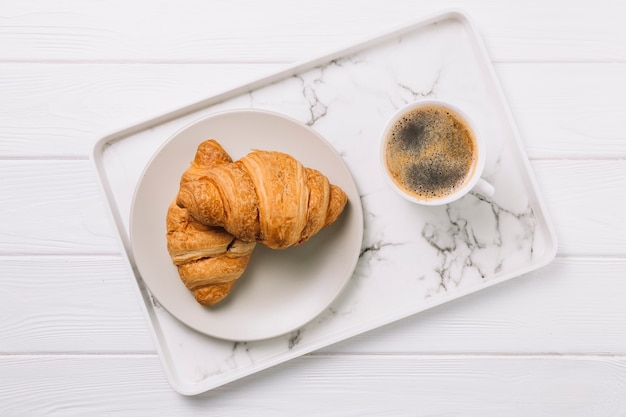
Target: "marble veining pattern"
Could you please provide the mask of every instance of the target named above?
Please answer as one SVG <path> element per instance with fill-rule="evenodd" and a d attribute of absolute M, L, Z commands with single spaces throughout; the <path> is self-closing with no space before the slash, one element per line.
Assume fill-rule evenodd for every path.
<path fill-rule="evenodd" d="M 268 109 L 289 115 L 318 130 L 341 154 L 357 182 L 364 211 L 364 237 L 358 265 L 347 288 L 326 311 L 302 328 L 283 336 L 263 341 L 234 343 L 210 338 L 192 331 L 165 312 L 156 301 L 152 304 L 154 325 L 163 336 L 164 354 L 168 355 L 179 379 L 192 383 L 205 383 L 216 386 L 363 331 L 403 317 L 454 297 L 456 292 L 480 287 L 491 280 L 514 273 L 533 262 L 535 254 L 542 252 L 543 235 L 536 220 L 536 209 L 524 178 L 525 171 L 514 148 L 506 145 L 513 140 L 511 128 L 503 117 L 491 85 L 462 24 L 452 20 L 430 26 L 253 91 L 211 107 L 204 114 L 224 109 L 248 107 Z M 496 193 L 491 200 L 471 194 L 445 207 L 418 207 L 399 198 L 385 183 L 378 166 L 378 140 L 385 121 L 399 106 L 422 97 L 435 97 L 455 100 L 461 107 L 470 108 L 482 134 L 486 135 L 489 151 L 485 177 L 496 186 Z M 202 116 L 201 112 L 163 126 L 159 135 L 165 138 L 183 124 Z M 136 166 L 138 148 L 142 148 L 144 161 L 156 148 L 140 138 L 132 146 L 133 162 Z M 130 200 L 127 188 L 116 198 L 123 210 Z"/>

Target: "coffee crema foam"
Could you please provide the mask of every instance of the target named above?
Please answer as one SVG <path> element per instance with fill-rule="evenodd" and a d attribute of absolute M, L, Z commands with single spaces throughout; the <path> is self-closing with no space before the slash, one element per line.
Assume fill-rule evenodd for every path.
<path fill-rule="evenodd" d="M 390 173 L 397 186 L 416 198 L 422 200 L 431 200 L 444 198 L 463 187 L 475 167 L 477 147 L 473 131 L 459 115 L 450 109 L 437 105 L 426 105 L 408 111 L 396 121 L 387 134 L 385 148 L 385 162 Z"/>

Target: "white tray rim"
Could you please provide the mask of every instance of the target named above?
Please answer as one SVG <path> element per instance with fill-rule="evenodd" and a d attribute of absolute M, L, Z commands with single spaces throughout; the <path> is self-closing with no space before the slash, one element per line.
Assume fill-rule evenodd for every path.
<path fill-rule="evenodd" d="M 133 277 L 134 288 L 143 305 L 142 309 L 166 377 L 172 388 L 183 395 L 196 395 L 214 388 L 346 339 L 479 291 L 542 268 L 555 259 L 558 249 L 557 236 L 542 196 L 538 191 L 538 185 L 513 116 L 508 105 L 485 46 L 475 24 L 467 12 L 459 8 L 451 8 L 420 17 L 414 23 L 390 30 L 315 58 L 302 61 L 262 77 L 258 77 L 204 99 L 152 117 L 106 134 L 94 143 L 89 156 L 101 194 L 108 206 L 108 214 L 117 231 L 116 235 L 123 249 L 122 256 L 128 271 Z M 520 161 L 524 166 L 529 184 L 535 193 L 535 202 L 541 213 L 547 241 L 545 253 L 538 262 L 491 280 L 481 285 L 456 292 L 446 298 L 424 303 L 407 314 L 394 313 L 380 318 L 361 328 L 353 328 L 350 332 L 336 333 L 308 345 L 306 351 L 292 350 L 268 360 L 257 362 L 253 369 L 235 370 L 228 376 L 220 376 L 218 381 L 206 380 L 199 383 L 187 383 L 177 378 L 176 372 L 153 324 L 150 295 L 138 284 L 140 278 L 133 259 L 130 242 L 125 233 L 121 215 L 115 204 L 112 188 L 107 178 L 102 157 L 107 145 L 150 128 L 190 114 L 242 94 L 273 83 L 328 62 L 354 53 L 434 23 L 449 19 L 457 20 L 462 23 L 470 35 L 482 59 L 501 106 L 512 129 L 516 150 L 521 156 Z"/>

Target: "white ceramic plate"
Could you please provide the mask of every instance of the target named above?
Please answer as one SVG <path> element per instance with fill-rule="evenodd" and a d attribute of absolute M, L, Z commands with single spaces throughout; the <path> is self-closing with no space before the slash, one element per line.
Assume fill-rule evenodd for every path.
<path fill-rule="evenodd" d="M 313 129 L 297 121 L 279 114 L 260 110 L 234 110 L 214 114 L 192 123 L 175 134 L 157 151 L 144 170 L 135 191 L 130 216 L 130 230 L 132 253 L 138 271 L 151 293 L 167 311 L 182 322 L 201 333 L 218 338 L 237 341 L 249 341 L 270 338 L 296 330 L 324 311 L 347 284 L 354 270 L 360 252 L 363 232 L 363 219 L 360 199 L 356 186 L 348 169 L 335 149 Z M 332 225 L 324 229 L 305 244 L 280 251 L 257 245 L 247 269 L 234 286 L 228 297 L 216 306 L 205 307 L 198 304 L 179 278 L 176 268 L 172 264 L 166 247 L 165 222 L 167 209 L 177 192 L 181 174 L 186 170 L 195 154 L 198 144 L 207 139 L 216 139 L 235 161 L 254 149 L 275 150 L 291 154 L 306 166 L 317 169 L 326 175 L 331 182 L 341 187 L 348 196 L 348 203 L 340 219 Z"/>

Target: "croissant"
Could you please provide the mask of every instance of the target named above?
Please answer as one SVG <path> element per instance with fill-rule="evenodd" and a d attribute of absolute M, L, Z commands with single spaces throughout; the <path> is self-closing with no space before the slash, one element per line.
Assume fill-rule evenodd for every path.
<path fill-rule="evenodd" d="M 174 201 L 169 207 L 166 220 L 168 249 L 173 262 L 177 267 L 180 278 L 187 288 L 193 292 L 194 296 L 199 303 L 205 305 L 214 305 L 228 295 L 234 283 L 243 273 L 250 259 L 255 243 L 238 240 L 221 228 L 204 225 L 193 218 L 186 209 L 178 207 Z"/>
<path fill-rule="evenodd" d="M 176 204 L 187 209 L 192 216 L 204 224 L 222 227 L 229 233 L 246 242 L 257 242 L 274 249 L 282 249 L 305 242 L 326 226 L 337 220 L 347 203 L 347 195 L 340 187 L 330 184 L 328 178 L 318 171 L 304 166 L 292 156 L 280 152 L 255 150 L 236 162 L 217 164 L 193 180 L 181 184 Z"/>
<path fill-rule="evenodd" d="M 174 200 L 168 209 L 166 217 L 166 226 L 167 248 L 173 263 L 177 268 L 180 278 L 187 288 L 192 291 L 196 300 L 201 304 L 209 306 L 216 304 L 229 294 L 234 283 L 243 273 L 250 259 L 255 246 L 255 242 L 245 242 L 236 238 L 220 227 L 208 226 L 194 219 L 186 208 L 179 207 Z M 210 167 L 233 162 L 230 157 L 216 141 L 205 141 L 199 146 L 193 161 L 181 177 L 181 184 L 199 179 Z"/>

